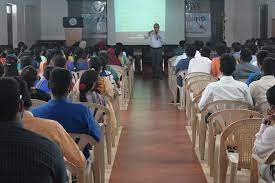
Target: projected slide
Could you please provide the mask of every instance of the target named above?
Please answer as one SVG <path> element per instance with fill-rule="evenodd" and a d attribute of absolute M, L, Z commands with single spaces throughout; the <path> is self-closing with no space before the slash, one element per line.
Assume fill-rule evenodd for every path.
<path fill-rule="evenodd" d="M 147 32 L 152 29 L 153 24 L 155 23 L 159 23 L 162 31 L 165 31 L 165 26 L 166 0 L 140 0 L 136 1 L 130 0 L 115 0 L 115 23 L 116 21 L 115 30 L 117 32 Z"/>

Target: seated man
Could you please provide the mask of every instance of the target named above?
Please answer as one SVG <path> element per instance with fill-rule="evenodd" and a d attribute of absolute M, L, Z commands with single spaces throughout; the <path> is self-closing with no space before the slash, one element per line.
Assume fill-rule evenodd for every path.
<path fill-rule="evenodd" d="M 257 81 L 252 82 L 249 87 L 252 98 L 255 106 L 257 106 L 262 103 L 266 101 L 266 93 L 268 89 L 274 85 L 275 85 L 275 76 L 274 78 L 275 70 L 275 59 L 271 58 L 272 57 L 267 57 L 263 62 L 262 67 L 261 65 L 262 75 L 263 75 L 261 79 Z"/>
<path fill-rule="evenodd" d="M 275 145 L 275 85 L 268 90 L 266 94 L 268 103 L 269 103 L 271 108 L 268 113 L 266 117 L 263 120 L 261 127 L 259 131 L 256 135 L 256 139 L 254 143 L 253 153 L 257 154 L 259 157 L 264 158 L 268 155 L 273 151 L 274 151 Z M 275 179 L 274 180 L 275 166 L 273 165 L 260 165 L 259 167 L 261 176 L 265 181 L 269 182 L 273 182 Z"/>
<path fill-rule="evenodd" d="M 250 62 L 252 59 L 252 53 L 250 49 L 246 48 L 243 48 L 241 52 L 241 62 L 236 67 L 236 69 L 233 75 L 236 80 L 248 79 L 249 75 L 252 73 L 258 72 L 259 70 L 259 68 L 251 64 Z"/>
<path fill-rule="evenodd" d="M 35 117 L 37 117 L 54 120 L 59 122 L 64 128 L 67 132 L 72 133 L 81 133 L 88 134 L 92 137 L 98 142 L 100 141 L 101 137 L 101 133 L 100 128 L 98 124 L 95 120 L 91 111 L 89 108 L 81 104 L 76 104 L 72 103 L 66 99 L 70 91 L 71 82 L 72 78 L 70 71 L 62 68 L 55 68 L 50 75 L 49 86 L 52 92 L 53 100 L 51 100 L 46 104 L 45 104 L 33 109 L 32 112 Z M 89 154 L 85 154 L 86 158 Z M 87 153 L 86 151 L 83 153 Z"/>
<path fill-rule="evenodd" d="M 232 49 L 232 54 L 238 63 L 239 61 L 240 63 L 240 57 L 241 49 L 242 45 L 238 42 L 234 42 L 233 44 L 232 42 L 231 51 Z"/>
<path fill-rule="evenodd" d="M 232 75 L 235 70 L 236 66 L 236 61 L 234 57 L 229 55 L 223 55 L 220 59 L 220 70 L 222 74 L 222 76 L 220 80 L 216 82 L 209 84 L 205 89 L 203 93 L 200 101 L 198 105 L 199 109 L 202 110 L 208 103 L 220 100 L 232 100 L 243 101 L 253 105 L 252 99 L 249 90 L 248 86 L 244 83 L 233 79 Z"/>
<path fill-rule="evenodd" d="M 211 50 L 209 47 L 204 47 L 202 48 L 201 57 L 191 59 L 189 65 L 188 69 L 188 73 L 198 72 L 202 72 L 210 74 L 211 72 L 211 60 L 208 58 L 210 58 Z"/>
<path fill-rule="evenodd" d="M 173 51 L 173 52 L 175 56 L 179 56 L 183 54 L 184 53 L 184 49 L 186 41 L 185 40 L 181 40 L 179 43 L 178 47 L 174 50 Z"/>
<path fill-rule="evenodd" d="M 63 183 L 67 182 L 66 172 L 63 157 L 57 145 L 46 138 L 23 128 L 21 121 L 21 118 L 24 111 L 23 102 L 20 93 L 19 85 L 16 80 L 9 78 L 0 78 L 1 95 L 0 96 L 0 135 L 1 143 L 0 141 L 1 148 L 0 152 L 1 156 L 0 163 L 0 174 L 1 182 L 7 182 L 11 183 L 15 182 L 42 183 L 46 183 L 50 182 L 57 183 Z"/>
<path fill-rule="evenodd" d="M 180 71 L 187 70 L 188 70 L 190 60 L 195 57 L 196 51 L 195 47 L 192 45 L 187 45 L 185 50 L 186 52 L 187 58 L 180 60 L 178 64 L 176 66 L 176 73 L 177 75 Z M 182 87 L 182 79 L 184 79 L 180 76 L 178 76 L 177 79 L 177 84 Z"/>

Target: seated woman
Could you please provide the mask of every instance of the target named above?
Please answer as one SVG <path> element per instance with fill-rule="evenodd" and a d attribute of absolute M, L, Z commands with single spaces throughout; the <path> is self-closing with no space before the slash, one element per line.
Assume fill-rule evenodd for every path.
<path fill-rule="evenodd" d="M 17 68 L 17 63 L 18 61 L 16 56 L 14 55 L 9 55 L 6 57 L 6 61 L 4 65 L 4 77 L 10 77 L 19 76 L 19 72 Z"/>
<path fill-rule="evenodd" d="M 67 64 L 67 69 L 70 71 L 77 72 L 83 70 L 87 70 L 89 69 L 89 65 L 87 60 L 85 50 L 81 48 L 76 48 L 75 52 L 74 59 L 73 61 L 69 61 Z"/>
<path fill-rule="evenodd" d="M 30 94 L 32 99 L 36 99 L 41 100 L 48 102 L 51 98 L 51 96 L 47 93 L 34 87 L 34 85 L 38 78 L 38 74 L 36 70 L 36 69 L 31 66 L 27 66 L 22 70 L 21 75 L 22 79 L 26 81 L 28 88 Z"/>
<path fill-rule="evenodd" d="M 44 71 L 43 76 L 40 80 L 36 83 L 35 88 L 49 94 L 51 94 L 51 90 L 49 89 L 48 82 L 50 75 L 54 67 L 52 66 L 47 66 Z"/>
<path fill-rule="evenodd" d="M 122 66 L 122 65 L 119 59 L 118 58 L 118 57 L 115 52 L 115 49 L 114 48 L 110 48 L 107 50 L 108 56 L 108 64 L 111 65 L 115 65 Z"/>

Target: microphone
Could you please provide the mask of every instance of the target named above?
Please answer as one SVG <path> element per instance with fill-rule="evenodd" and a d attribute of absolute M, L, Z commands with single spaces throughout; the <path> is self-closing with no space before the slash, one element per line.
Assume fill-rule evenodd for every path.
<path fill-rule="evenodd" d="M 158 41 L 158 31 L 156 31 L 156 38 Z"/>

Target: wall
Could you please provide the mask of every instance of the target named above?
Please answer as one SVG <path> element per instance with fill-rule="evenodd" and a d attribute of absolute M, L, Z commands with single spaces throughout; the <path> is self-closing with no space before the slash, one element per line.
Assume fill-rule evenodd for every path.
<path fill-rule="evenodd" d="M 258 17 L 259 17 L 257 8 L 258 4 L 257 0 L 225 0 L 225 40 L 230 44 L 236 41 L 243 43 L 244 41 L 253 37 L 258 37 Z"/>
<path fill-rule="evenodd" d="M 26 41 L 26 28 L 25 21 L 26 23 L 25 14 L 25 8 L 26 6 L 30 6 L 35 7 L 38 11 L 35 12 L 40 12 L 40 1 L 36 0 L 0 0 L 0 45 L 4 45 L 8 44 L 7 27 L 7 22 L 6 5 L 7 3 L 16 4 L 17 6 L 17 17 L 13 17 L 13 27 L 14 33 L 13 38 L 14 36 L 14 45 L 16 46 L 19 41 Z M 40 26 L 39 21 L 34 21 L 32 26 L 34 30 L 33 31 L 37 32 L 39 36 L 40 34 Z M 40 15 L 39 13 L 35 15 L 33 16 L 36 16 L 40 21 Z M 17 27 L 17 30 L 15 29 L 14 28 L 15 27 Z"/>
<path fill-rule="evenodd" d="M 67 17 L 68 15 L 68 5 L 67 0 L 41 0 L 41 31 L 42 29 L 41 35 L 41 39 L 44 40 L 65 40 L 65 34 L 63 26 L 63 17 Z"/>

